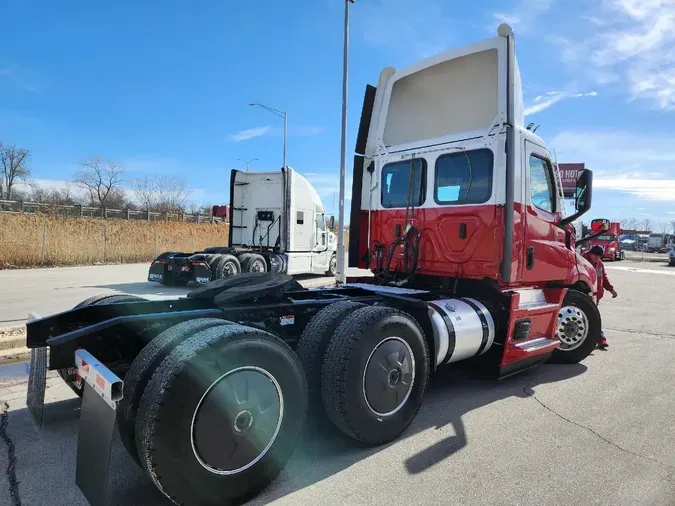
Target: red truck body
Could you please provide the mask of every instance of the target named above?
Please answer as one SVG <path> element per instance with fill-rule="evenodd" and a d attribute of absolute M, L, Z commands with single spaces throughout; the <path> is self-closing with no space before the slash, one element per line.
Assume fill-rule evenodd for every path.
<path fill-rule="evenodd" d="M 621 248 L 620 238 L 621 230 L 619 222 L 611 222 L 609 230 L 593 239 L 588 242 L 587 250 L 594 245 L 598 245 L 604 248 L 603 260 L 617 261 L 625 259 L 625 253 Z"/>

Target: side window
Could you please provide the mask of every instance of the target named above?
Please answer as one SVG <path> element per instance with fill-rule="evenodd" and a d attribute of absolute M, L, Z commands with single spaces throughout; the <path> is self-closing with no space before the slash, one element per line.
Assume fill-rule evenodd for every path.
<path fill-rule="evenodd" d="M 323 214 L 315 214 L 315 220 L 317 228 L 320 232 L 325 231 L 326 227 L 325 219 Z"/>
<path fill-rule="evenodd" d="M 529 159 L 530 167 L 530 191 L 532 203 L 535 207 L 551 213 L 555 212 L 555 189 L 550 162 L 535 155 L 531 154 Z"/>
<path fill-rule="evenodd" d="M 386 208 L 404 208 L 409 205 L 414 206 L 419 206 L 423 204 L 425 199 L 426 173 L 427 166 L 425 159 L 416 159 L 390 163 L 384 166 L 382 170 L 381 199 L 382 206 Z M 412 186 L 411 183 L 411 173 L 412 175 Z"/>
<path fill-rule="evenodd" d="M 304 224 L 304 212 L 300 211 L 297 211 L 297 215 L 296 222 L 299 226 L 300 225 Z"/>
<path fill-rule="evenodd" d="M 434 199 L 440 205 L 474 204 L 485 203 L 490 198 L 492 191 L 493 153 L 488 148 L 470 151 L 453 153 L 442 155 L 436 160 L 435 169 Z"/>

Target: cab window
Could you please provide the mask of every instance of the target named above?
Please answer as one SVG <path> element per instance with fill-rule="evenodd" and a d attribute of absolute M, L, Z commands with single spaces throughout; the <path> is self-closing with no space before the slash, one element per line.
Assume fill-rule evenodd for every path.
<path fill-rule="evenodd" d="M 419 206 L 423 204 L 425 199 L 426 173 L 427 168 L 426 161 L 420 158 L 416 159 L 390 163 L 384 166 L 382 172 L 381 204 L 385 208 L 404 208 L 410 206 Z"/>
<path fill-rule="evenodd" d="M 530 170 L 530 192 L 532 204 L 539 209 L 551 213 L 555 212 L 555 189 L 551 166 L 550 162 L 532 153 L 529 158 Z"/>
<path fill-rule="evenodd" d="M 479 204 L 488 201 L 491 195 L 492 189 L 493 155 L 490 149 L 480 149 L 464 152 L 450 153 L 438 157 L 435 167 L 435 180 L 434 197 L 436 202 L 441 205 Z"/>

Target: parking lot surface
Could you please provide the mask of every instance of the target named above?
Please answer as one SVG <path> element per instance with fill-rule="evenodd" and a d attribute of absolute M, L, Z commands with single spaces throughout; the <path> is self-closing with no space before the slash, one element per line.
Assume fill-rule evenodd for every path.
<path fill-rule="evenodd" d="M 595 352 L 581 364 L 569 366 L 545 365 L 504 380 L 479 379 L 470 370 L 449 368 L 434 377 L 419 416 L 400 440 L 376 449 L 362 447 L 329 431 L 310 431 L 277 481 L 250 504 L 330 504 L 394 504 L 529 505 L 675 505 L 675 397 L 672 393 L 675 376 L 675 313 L 672 298 L 675 269 L 656 263 L 623 262 L 607 265 L 607 272 L 619 293 L 619 299 L 605 298 L 600 304 L 609 350 Z M 27 364 L 14 364 L 0 368 L 0 409 L 6 402 L 7 412 L 0 425 L 0 504 L 71 506 L 87 505 L 74 483 L 79 401 L 55 375 L 49 375 L 44 427 L 37 428 L 25 407 Z M 103 289 L 127 291 L 130 283 L 111 274 L 110 281 L 55 283 L 51 295 L 43 294 L 45 284 L 32 277 L 33 302 L 25 289 L 22 301 L 13 303 L 19 318 L 27 308 L 46 314 L 69 307 Z M 115 439 L 113 443 L 110 483 L 111 505 L 169 505 Z M 175 296 L 159 284 L 155 296 Z M 83 279 L 95 271 L 84 270 Z M 47 300 L 57 295 L 65 300 Z"/>

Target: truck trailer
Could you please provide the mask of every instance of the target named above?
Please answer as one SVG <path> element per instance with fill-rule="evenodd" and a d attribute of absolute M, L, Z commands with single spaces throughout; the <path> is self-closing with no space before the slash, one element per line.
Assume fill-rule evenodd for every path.
<path fill-rule="evenodd" d="M 261 272 L 284 273 L 292 275 L 307 274 L 335 275 L 337 267 L 337 238 L 328 228 L 327 218 L 321 198 L 309 181 L 289 166 L 277 172 L 246 172 L 232 169 L 230 180 L 230 203 L 229 246 L 211 247 L 193 253 L 169 252 L 160 253 L 151 263 L 148 274 L 148 280 L 172 286 L 183 286 L 192 281 L 201 284 L 247 272 Z"/>
<path fill-rule="evenodd" d="M 42 421 L 46 369 L 57 370 L 82 398 L 75 481 L 92 505 L 105 500 L 110 448 L 115 424 L 126 450 L 168 500 L 180 505 L 217 505 L 248 500 L 273 482 L 291 457 L 308 415 L 325 420 L 349 437 L 369 446 L 380 446 L 401 437 L 419 412 L 431 374 L 462 361 L 501 379 L 543 363 L 579 363 L 596 347 L 602 323 L 596 304 L 596 271 L 574 248 L 588 238 L 575 238 L 573 223 L 591 208 L 592 172 L 579 172 L 573 215 L 565 216 L 561 182 L 546 142 L 524 126 L 521 84 L 511 27 L 501 24 L 496 37 L 431 57 L 401 70 L 383 68 L 376 86 L 366 87 L 355 151 L 349 238 L 349 265 L 369 269 L 375 276 L 317 289 L 304 289 L 286 273 L 248 273 L 212 281 L 177 299 L 153 301 L 123 295 L 92 298 L 70 311 L 42 318 L 35 314 L 27 325 L 27 346 L 32 350 L 28 404 L 37 422 Z"/>

